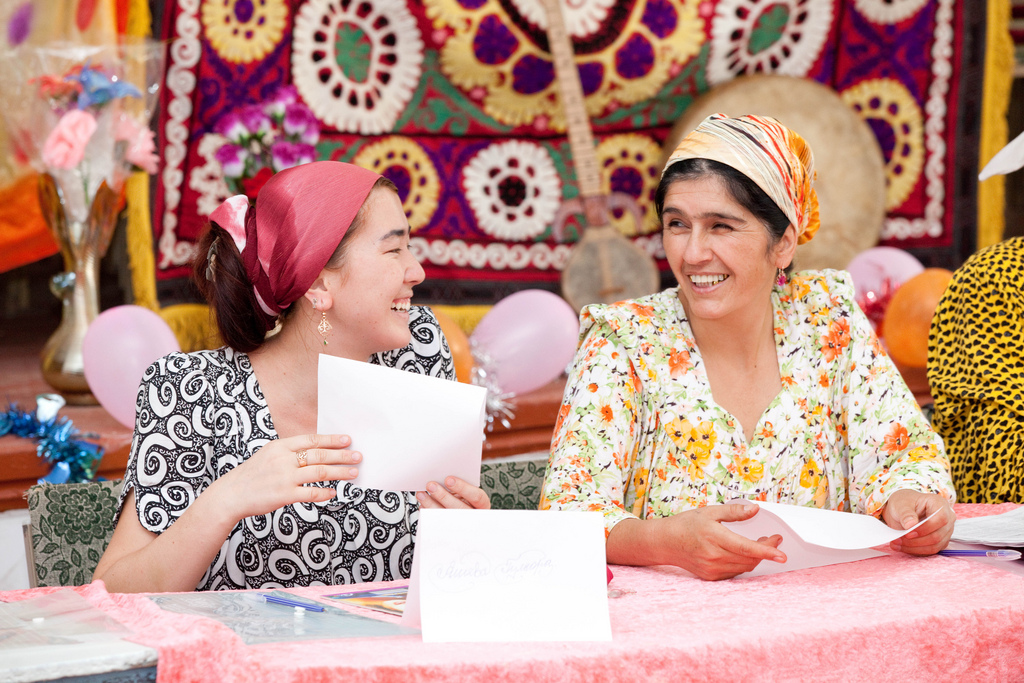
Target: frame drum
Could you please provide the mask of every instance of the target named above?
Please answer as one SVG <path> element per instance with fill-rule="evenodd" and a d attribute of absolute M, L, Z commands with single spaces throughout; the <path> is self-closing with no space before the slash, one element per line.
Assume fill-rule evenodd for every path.
<path fill-rule="evenodd" d="M 680 140 L 713 112 L 736 116 L 747 114 L 767 115 L 775 118 L 804 137 L 812 149 L 817 176 L 814 186 L 819 197 L 821 227 L 811 242 L 798 246 L 794 260 L 794 270 L 831 268 L 843 270 L 857 253 L 877 245 L 885 217 L 886 191 L 885 161 L 878 142 L 868 124 L 831 89 L 813 80 L 780 75 L 759 74 L 741 77 L 708 91 L 689 106 L 670 132 L 664 146 L 663 165 Z"/>

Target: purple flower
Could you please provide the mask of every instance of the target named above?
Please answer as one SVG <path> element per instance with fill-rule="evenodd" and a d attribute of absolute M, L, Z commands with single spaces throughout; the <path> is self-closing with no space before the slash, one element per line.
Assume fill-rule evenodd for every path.
<path fill-rule="evenodd" d="M 273 168 L 277 172 L 302 164 L 312 162 L 315 158 L 316 150 L 312 145 L 281 140 L 274 143 L 270 148 Z"/>
<path fill-rule="evenodd" d="M 296 103 L 298 99 L 297 89 L 293 86 L 289 85 L 278 88 L 264 105 L 264 111 L 272 117 L 279 118 L 285 114 L 287 106 Z"/>
<path fill-rule="evenodd" d="M 248 105 L 238 110 L 238 115 L 243 126 L 253 135 L 259 136 L 270 132 L 273 126 L 272 121 L 262 109 L 262 108 L 256 105 Z"/>
<path fill-rule="evenodd" d="M 300 103 L 291 103 L 285 109 L 282 127 L 286 135 L 293 139 L 297 139 L 302 142 L 311 145 L 316 143 L 319 139 L 320 127 L 319 122 L 308 107 Z"/>
<path fill-rule="evenodd" d="M 244 125 L 237 111 L 231 111 L 219 119 L 214 127 L 214 131 L 228 139 L 231 142 L 236 144 L 243 143 L 251 133 Z"/>
<path fill-rule="evenodd" d="M 225 144 L 218 149 L 215 155 L 216 160 L 221 164 L 224 175 L 230 178 L 240 178 L 244 173 L 249 154 L 246 149 L 237 145 L 229 144 Z"/>

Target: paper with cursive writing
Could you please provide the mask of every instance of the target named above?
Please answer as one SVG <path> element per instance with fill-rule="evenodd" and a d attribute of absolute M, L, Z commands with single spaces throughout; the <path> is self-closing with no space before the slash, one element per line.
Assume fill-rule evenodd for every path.
<path fill-rule="evenodd" d="M 753 540 L 778 534 L 784 537 L 779 549 L 788 556 L 787 562 L 782 564 L 767 560 L 761 561 L 754 570 L 741 576 L 759 576 L 877 557 L 885 554 L 871 548 L 886 545 L 924 523 L 925 519 L 910 529 L 894 530 L 873 516 L 808 507 L 758 501 L 759 511 L 753 518 L 744 521 L 723 523 L 734 532 Z M 735 500 L 731 503 L 743 503 L 752 501 Z"/>
<path fill-rule="evenodd" d="M 319 358 L 317 432 L 323 434 L 347 434 L 353 439 L 351 448 L 363 454 L 358 477 L 350 482 L 359 487 L 387 490 L 424 490 L 429 481 L 443 482 L 447 475 L 457 476 L 474 485 L 479 485 L 485 417 L 486 390 L 481 387 L 321 354 Z"/>
<path fill-rule="evenodd" d="M 515 510 L 447 510 L 421 509 L 414 555 L 414 565 L 403 624 L 410 626 L 419 618 L 424 642 L 602 641 L 611 639 L 607 594 L 604 527 L 601 515 L 595 512 L 558 512 Z M 558 619 L 541 618 L 556 609 Z"/>

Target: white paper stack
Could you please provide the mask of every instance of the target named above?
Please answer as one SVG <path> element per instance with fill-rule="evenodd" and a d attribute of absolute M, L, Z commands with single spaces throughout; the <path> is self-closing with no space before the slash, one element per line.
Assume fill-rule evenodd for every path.
<path fill-rule="evenodd" d="M 956 520 L 952 539 L 960 542 L 1002 547 L 1009 546 L 1024 546 L 1024 507 L 1020 507 L 1003 514 Z"/>

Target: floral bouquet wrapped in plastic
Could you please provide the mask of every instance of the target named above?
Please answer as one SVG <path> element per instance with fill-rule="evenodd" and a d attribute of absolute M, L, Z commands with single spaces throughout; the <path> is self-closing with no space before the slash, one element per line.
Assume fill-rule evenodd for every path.
<path fill-rule="evenodd" d="M 157 165 L 153 135 L 148 126 L 163 69 L 164 46 L 154 41 L 137 41 L 114 46 L 94 46 L 60 43 L 36 47 L 23 46 L 0 55 L 0 85 L 5 95 L 0 102 L 0 111 L 6 119 L 15 151 L 41 172 L 52 177 L 68 220 L 86 221 L 92 204 L 104 183 L 114 192 L 119 192 L 132 169 L 155 173 Z"/>
<path fill-rule="evenodd" d="M 43 376 L 71 402 L 92 403 L 82 369 L 81 342 L 89 323 L 98 313 L 98 263 L 108 247 L 122 202 L 124 183 L 133 170 L 157 171 L 154 137 L 149 124 L 163 70 L 165 46 L 155 41 L 127 41 L 117 45 L 87 45 L 60 43 L 38 46 L 22 46 L 0 54 L 0 114 L 4 115 L 14 152 L 41 174 L 39 188 L 42 213 L 62 251 L 66 272 L 54 278 L 52 290 L 64 300 L 62 323 L 43 349 Z"/>
<path fill-rule="evenodd" d="M 296 89 L 292 86 L 282 86 L 263 104 L 246 106 L 228 113 L 218 120 L 214 130 L 227 141 L 215 152 L 230 191 L 234 194 L 245 194 L 254 200 L 262 185 L 276 172 L 316 160 L 315 145 L 319 138 L 320 124 L 310 109 L 299 101 Z"/>

